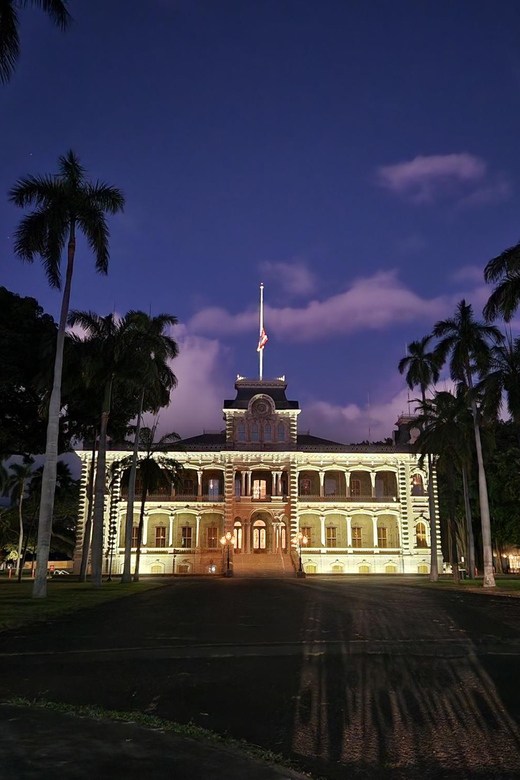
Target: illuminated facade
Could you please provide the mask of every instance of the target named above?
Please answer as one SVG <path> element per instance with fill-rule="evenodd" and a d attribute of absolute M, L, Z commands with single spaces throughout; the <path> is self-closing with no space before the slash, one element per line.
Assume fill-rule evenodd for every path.
<path fill-rule="evenodd" d="M 300 565 L 307 574 L 363 574 L 430 573 L 430 520 L 428 508 L 426 463 L 421 469 L 409 443 L 415 434 L 412 418 L 401 417 L 391 445 L 345 445 L 298 432 L 299 403 L 287 400 L 285 378 L 265 381 L 237 378 L 235 400 L 224 401 L 225 430 L 207 433 L 182 441 L 182 449 L 170 454 L 183 465 L 182 485 L 178 490 L 168 487 L 148 497 L 145 509 L 140 571 L 144 574 L 220 574 L 228 568 L 236 574 L 294 574 Z M 122 571 L 126 506 L 126 495 L 117 469 L 106 499 L 105 569 L 115 575 Z M 82 497 L 75 568 L 78 572 L 86 513 L 86 496 L 91 454 L 82 450 Z M 110 450 L 107 457 L 109 467 L 128 455 L 128 450 Z M 133 542 L 135 548 L 140 505 L 136 491 Z M 220 543 L 226 532 L 233 537 L 234 545 Z M 440 527 L 436 521 L 440 551 Z"/>

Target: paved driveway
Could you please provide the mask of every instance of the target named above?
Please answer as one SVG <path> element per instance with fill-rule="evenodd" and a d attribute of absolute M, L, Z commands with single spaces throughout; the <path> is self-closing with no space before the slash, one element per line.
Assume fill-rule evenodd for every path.
<path fill-rule="evenodd" d="M 520 599 L 410 587 L 401 580 L 373 578 L 285 580 L 177 579 L 169 586 L 112 602 L 49 625 L 22 630 L 0 638 L 0 657 L 4 695 L 40 696 L 69 703 L 90 703 L 118 710 L 136 709 L 183 722 L 188 721 L 262 745 L 298 759 L 303 768 L 331 778 L 361 777 L 376 778 L 520 778 Z"/>

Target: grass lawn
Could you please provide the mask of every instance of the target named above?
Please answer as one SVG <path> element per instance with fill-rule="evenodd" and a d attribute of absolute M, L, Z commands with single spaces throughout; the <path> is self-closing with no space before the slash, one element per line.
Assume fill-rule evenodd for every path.
<path fill-rule="evenodd" d="M 3 580 L 0 584 L 0 632 L 39 621 L 49 620 L 71 612 L 158 587 L 166 583 L 154 581 L 133 583 L 123 585 L 119 582 L 104 582 L 102 588 L 95 588 L 89 583 L 48 581 L 47 599 L 31 599 L 32 582 L 22 581 L 22 583 Z"/>

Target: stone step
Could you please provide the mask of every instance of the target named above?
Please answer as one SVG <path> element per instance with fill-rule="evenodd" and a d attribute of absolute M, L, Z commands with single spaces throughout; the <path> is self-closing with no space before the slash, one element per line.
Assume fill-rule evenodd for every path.
<path fill-rule="evenodd" d="M 234 556 L 233 568 L 234 576 L 239 577 L 275 577 L 294 576 L 295 572 L 290 555 L 270 554 L 239 554 Z"/>

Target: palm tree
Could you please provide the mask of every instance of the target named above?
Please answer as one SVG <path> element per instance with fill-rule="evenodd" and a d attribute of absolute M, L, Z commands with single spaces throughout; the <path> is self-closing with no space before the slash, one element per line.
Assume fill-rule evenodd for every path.
<path fill-rule="evenodd" d="M 166 362 L 178 356 L 178 346 L 174 339 L 165 333 L 165 329 L 178 323 L 173 315 L 162 314 L 152 318 L 143 312 L 133 311 L 126 315 L 140 335 L 139 356 L 135 366 L 139 371 L 141 385 L 133 454 L 128 479 L 127 509 L 125 527 L 125 549 L 122 582 L 131 582 L 131 548 L 138 452 L 140 440 L 140 428 L 143 409 L 148 409 L 156 414 L 161 407 L 169 405 L 170 391 L 177 385 L 177 379 Z"/>
<path fill-rule="evenodd" d="M 162 485 L 178 485 L 181 480 L 182 465 L 176 461 L 159 453 L 163 452 L 180 439 L 179 435 L 173 432 L 162 436 L 157 443 L 154 442 L 157 426 L 157 419 L 152 428 L 142 427 L 140 431 L 140 443 L 144 454 L 139 460 L 139 472 L 141 483 L 141 504 L 137 538 L 136 559 L 133 580 L 139 582 L 139 569 L 145 508 L 147 496 Z"/>
<path fill-rule="evenodd" d="M 98 456 L 94 492 L 94 505 L 92 529 L 92 583 L 99 587 L 102 582 L 103 532 L 106 482 L 106 465 L 107 431 L 115 382 L 136 382 L 136 362 L 128 319 L 126 317 L 119 319 L 113 313 L 103 317 L 91 312 L 72 311 L 68 320 L 71 326 L 81 325 L 86 334 L 83 342 L 86 349 L 84 357 L 85 384 L 102 389 L 101 417 L 99 431 Z"/>
<path fill-rule="evenodd" d="M 0 83 L 7 83 L 13 74 L 20 53 L 19 26 L 19 19 L 18 12 L 20 8 L 30 5 L 40 8 L 47 13 L 54 24 L 63 31 L 69 27 L 72 19 L 66 7 L 68 0 L 0 0 Z"/>
<path fill-rule="evenodd" d="M 23 504 L 26 493 L 33 474 L 34 459 L 31 457 L 25 457 L 23 463 L 13 463 L 9 466 L 8 477 L 2 494 L 9 495 L 12 502 L 17 504 L 19 526 L 16 569 L 16 575 L 19 582 L 21 581 L 22 570 L 21 566 L 24 535 L 23 508 Z"/>
<path fill-rule="evenodd" d="M 489 416 L 497 417 L 502 406 L 504 394 L 506 399 L 507 409 L 516 430 L 518 440 L 520 445 L 520 337 L 513 339 L 510 331 L 503 344 L 498 344 L 492 348 L 489 371 L 479 384 L 479 390 L 482 394 Z"/>
<path fill-rule="evenodd" d="M 454 580 L 458 582 L 459 576 L 457 541 L 457 530 L 454 473 L 455 466 L 460 463 L 461 452 L 460 447 L 460 439 L 458 434 L 461 412 L 465 411 L 460 396 L 456 397 L 447 391 L 436 392 L 432 399 L 425 400 L 419 407 L 420 413 L 418 420 L 421 430 L 415 446 L 423 456 L 428 453 L 436 462 L 437 469 L 446 479 L 448 498 L 449 534 L 450 541 L 449 548 Z"/>
<path fill-rule="evenodd" d="M 67 245 L 67 265 L 57 337 L 52 391 L 49 403 L 44 476 L 42 483 L 38 536 L 37 570 L 33 590 L 33 598 L 45 598 L 47 590 L 47 571 L 56 478 L 64 339 L 69 307 L 76 246 L 76 233 L 83 233 L 95 258 L 96 269 L 102 274 L 107 274 L 109 259 L 107 213 L 114 214 L 124 209 L 124 198 L 120 190 L 102 182 L 91 183 L 86 179 L 85 171 L 74 152 L 70 151 L 59 159 L 59 173 L 54 175 L 28 176 L 20 179 L 10 192 L 10 201 L 22 208 L 33 205 L 35 210 L 23 218 L 15 233 L 15 252 L 21 260 L 32 263 L 37 256 L 41 257 L 50 286 L 61 289 L 61 275 L 60 268 L 63 251 Z"/>
<path fill-rule="evenodd" d="M 520 242 L 514 246 L 504 250 L 501 254 L 489 261 L 485 268 L 484 275 L 486 283 L 495 283 L 496 286 L 484 308 L 483 312 L 487 321 L 494 321 L 500 316 L 507 322 L 511 322 L 520 302 Z"/>
<path fill-rule="evenodd" d="M 488 372 L 491 361 L 491 347 L 502 342 L 503 336 L 495 326 L 485 324 L 476 320 L 473 315 L 473 308 L 463 300 L 458 303 L 455 317 L 437 322 L 433 330 L 433 335 L 440 339 L 435 351 L 443 364 L 449 356 L 450 376 L 456 382 L 461 382 L 469 392 L 473 422 L 478 468 L 479 497 L 482 531 L 484 570 L 484 587 L 495 587 L 495 582 L 493 571 L 493 564 L 489 504 L 485 469 L 483 460 L 479 412 L 475 398 L 472 394 L 474 387 L 474 378 L 480 379 Z"/>
<path fill-rule="evenodd" d="M 433 336 L 429 335 L 418 341 L 412 342 L 408 347 L 409 354 L 399 362 L 398 369 L 402 375 L 406 370 L 406 381 L 409 388 L 413 390 L 417 385 L 420 389 L 423 407 L 426 411 L 426 394 L 428 387 L 438 381 L 440 372 L 440 365 L 436 353 L 427 350 Z M 438 579 L 438 547 L 433 478 L 433 462 L 432 455 L 429 451 L 427 455 L 428 465 L 428 490 L 431 536 L 431 551 L 430 580 L 435 583 Z"/>

